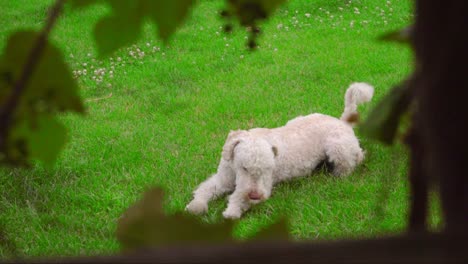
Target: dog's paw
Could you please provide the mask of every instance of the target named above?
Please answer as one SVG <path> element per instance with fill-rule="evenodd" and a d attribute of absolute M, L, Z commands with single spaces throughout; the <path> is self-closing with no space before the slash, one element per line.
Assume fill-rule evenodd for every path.
<path fill-rule="evenodd" d="M 186 206 L 185 210 L 190 213 L 193 214 L 198 215 L 206 213 L 208 210 L 208 205 L 207 203 L 195 200 L 193 200 Z"/>
<path fill-rule="evenodd" d="M 226 219 L 239 219 L 241 217 L 242 213 L 240 209 L 236 209 L 228 208 L 223 213 L 223 217 Z"/>

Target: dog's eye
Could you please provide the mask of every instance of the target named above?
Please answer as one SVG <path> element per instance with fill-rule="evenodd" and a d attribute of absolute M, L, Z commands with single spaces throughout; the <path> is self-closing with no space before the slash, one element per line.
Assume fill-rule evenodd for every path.
<path fill-rule="evenodd" d="M 248 171 L 246 167 L 242 167 L 242 168 L 245 172 L 249 172 Z"/>

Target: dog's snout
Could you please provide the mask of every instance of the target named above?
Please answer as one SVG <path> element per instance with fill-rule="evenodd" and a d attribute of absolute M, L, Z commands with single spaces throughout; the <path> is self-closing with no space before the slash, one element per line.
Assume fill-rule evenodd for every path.
<path fill-rule="evenodd" d="M 256 191 L 252 191 L 248 193 L 248 196 L 250 200 L 260 200 L 262 199 L 262 195 L 258 192 Z"/>

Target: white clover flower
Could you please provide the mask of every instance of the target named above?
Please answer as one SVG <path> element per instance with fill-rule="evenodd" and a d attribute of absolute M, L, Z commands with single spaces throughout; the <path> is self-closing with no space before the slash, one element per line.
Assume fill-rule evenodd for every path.
<path fill-rule="evenodd" d="M 87 66 L 87 63 L 83 63 L 82 66 L 85 67 Z"/>
<path fill-rule="evenodd" d="M 310 18 L 311 14 L 310 13 L 306 13 L 305 16 L 308 18 Z"/>
<path fill-rule="evenodd" d="M 283 24 L 281 23 L 277 25 L 277 28 L 278 30 L 283 28 Z"/>

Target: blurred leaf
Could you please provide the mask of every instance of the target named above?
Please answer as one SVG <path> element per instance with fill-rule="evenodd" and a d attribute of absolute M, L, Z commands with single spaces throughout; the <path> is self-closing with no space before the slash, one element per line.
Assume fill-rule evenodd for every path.
<path fill-rule="evenodd" d="M 262 31 L 259 25 L 259 21 L 266 19 L 283 3 L 287 1 L 285 0 L 226 0 L 226 8 L 221 12 L 221 16 L 226 20 L 226 24 L 224 26 L 224 31 L 228 33 L 232 32 L 233 26 L 233 19 L 238 20 L 239 24 L 247 30 L 249 35 L 246 42 L 247 47 L 251 50 L 254 50 L 258 47 L 257 40 Z"/>
<path fill-rule="evenodd" d="M 31 158 L 39 159 L 49 166 L 55 161 L 66 140 L 65 128 L 54 119 L 54 114 L 58 112 L 71 111 L 83 113 L 84 107 L 78 93 L 78 88 L 71 74 L 58 49 L 49 43 L 46 43 L 36 66 L 27 82 L 22 94 L 10 117 L 10 125 L 7 136 L 0 152 L 0 163 L 6 163 L 14 165 L 28 165 Z M 15 83 L 19 80 L 29 56 L 40 34 L 30 31 L 21 31 L 11 35 L 0 59 L 0 104 L 5 104 L 10 97 Z"/>
<path fill-rule="evenodd" d="M 414 25 L 413 27 L 412 25 L 405 28 L 382 35 L 379 39 L 383 41 L 390 41 L 402 43 L 407 44 L 411 44 L 411 39 L 413 38 L 414 30 Z"/>
<path fill-rule="evenodd" d="M 108 4 L 112 7 L 113 13 L 109 16 L 104 18 L 97 23 L 94 33 L 100 56 L 108 56 L 120 48 L 128 45 L 134 42 L 139 38 L 142 26 L 145 18 L 149 18 L 158 25 L 159 36 L 166 42 L 170 37 L 182 23 L 195 1 L 196 0 L 160 0 L 156 1 L 152 0 L 106 0 Z M 82 3 L 78 0 L 73 0 L 72 5 L 76 7 L 86 6 L 99 1 L 87 0 Z"/>
<path fill-rule="evenodd" d="M 84 112 L 84 107 L 78 94 L 78 89 L 77 85 L 73 79 L 71 73 L 60 52 L 57 48 L 47 43 L 37 66 L 25 88 L 23 98 L 21 102 L 20 111 L 32 112 L 31 108 L 36 107 L 39 101 L 44 101 L 47 106 L 59 111 L 63 111 L 68 110 L 78 112 Z M 31 31 L 21 31 L 13 34 L 9 39 L 6 47 L 0 60 L 1 69 L 9 75 L 12 80 L 18 80 L 22 72 L 28 56 L 34 45 L 39 34 Z"/>
<path fill-rule="evenodd" d="M 398 130 L 399 122 L 402 115 L 407 111 L 411 101 L 410 92 L 406 85 L 402 85 L 393 88 L 378 104 L 371 112 L 365 122 L 360 127 L 362 133 L 369 137 L 390 145 L 393 143 L 396 134 Z"/>
<path fill-rule="evenodd" d="M 108 56 L 120 48 L 129 45 L 137 40 L 140 34 L 140 17 L 129 18 L 125 18 L 117 16 L 112 16 L 104 18 L 97 23 L 95 29 L 94 33 L 99 55 L 102 56 Z"/>
<path fill-rule="evenodd" d="M 176 29 L 180 26 L 189 12 L 191 7 L 194 3 L 194 0 L 187 0 L 157 1 L 147 0 L 149 15 L 152 19 L 158 26 L 159 36 L 166 42 L 170 36 L 175 33 Z"/>
<path fill-rule="evenodd" d="M 31 158 L 35 158 L 44 162 L 46 166 L 52 166 L 57 158 L 60 151 L 66 143 L 66 131 L 65 127 L 51 116 L 49 115 L 42 115 L 37 117 L 34 123 L 24 121 L 15 126 L 14 130 L 9 133 L 11 133 L 12 141 L 21 141 L 26 143 L 26 149 Z"/>
<path fill-rule="evenodd" d="M 218 224 L 204 224 L 191 216 L 178 214 L 167 216 L 164 213 L 162 208 L 163 198 L 163 193 L 161 189 L 157 188 L 152 188 L 145 193 L 143 198 L 128 209 L 126 211 L 118 221 L 117 230 L 117 237 L 124 251 L 130 251 L 158 246 L 165 246 L 187 244 L 197 244 L 204 243 L 208 244 L 219 243 L 230 243 L 234 242 L 232 237 L 233 221 L 228 221 Z M 289 236 L 286 219 L 282 217 L 279 221 L 259 232 L 251 241 L 289 240 Z"/>
<path fill-rule="evenodd" d="M 289 234 L 287 222 L 285 218 L 281 218 L 279 221 L 273 224 L 265 229 L 262 230 L 256 235 L 249 240 L 253 241 L 266 241 L 285 240 L 289 240 Z"/>
<path fill-rule="evenodd" d="M 229 221 L 219 224 L 206 225 L 189 216 L 178 214 L 170 216 L 165 216 L 162 209 L 162 191 L 157 188 L 153 188 L 145 193 L 144 198 L 128 209 L 118 221 L 117 233 L 117 237 L 125 251 L 129 251 L 142 248 L 165 245 L 173 245 L 187 243 L 195 244 L 204 243 L 227 242 L 232 241 L 231 235 L 233 223 Z"/>

